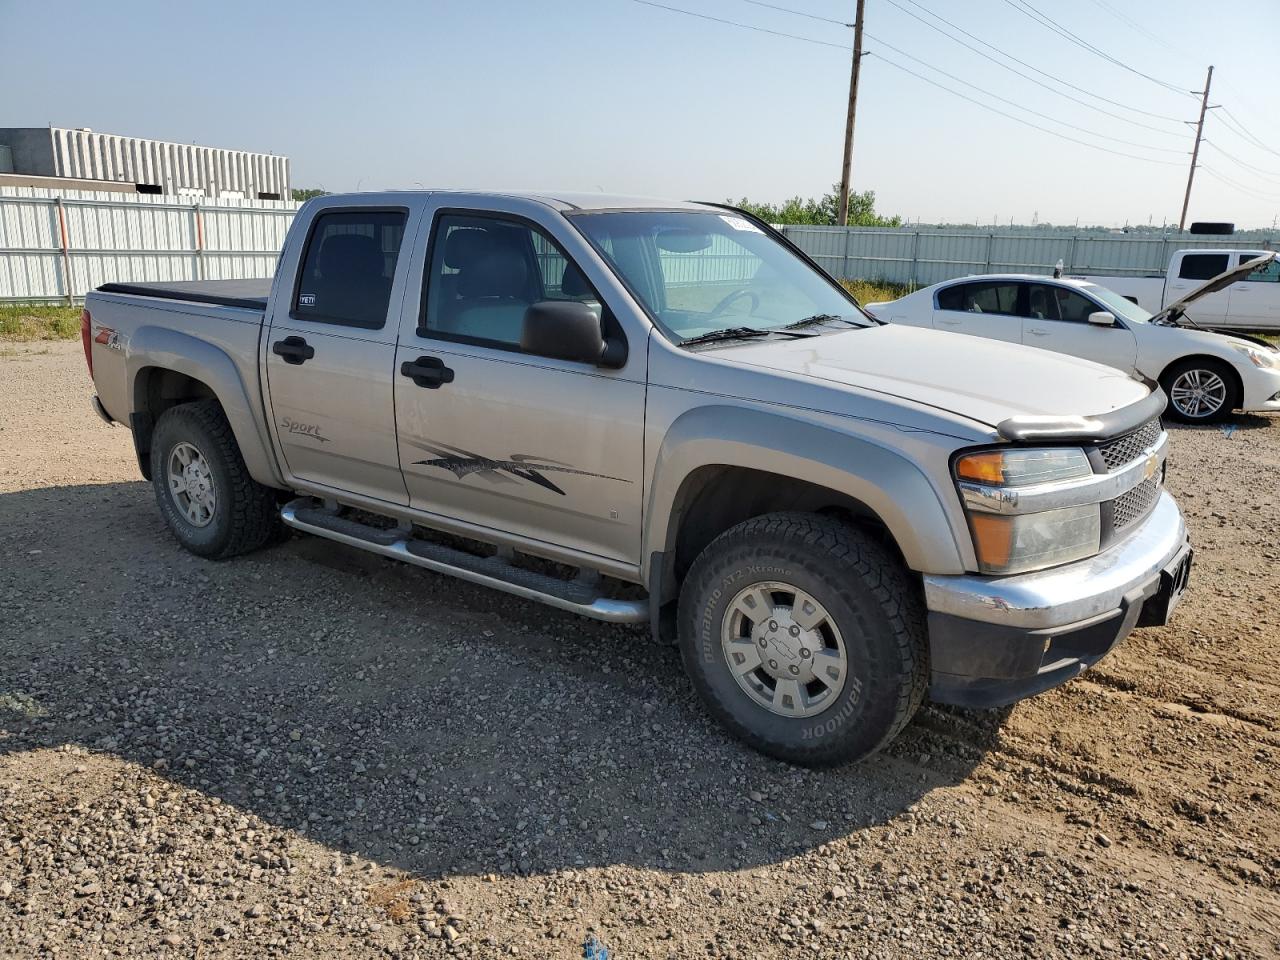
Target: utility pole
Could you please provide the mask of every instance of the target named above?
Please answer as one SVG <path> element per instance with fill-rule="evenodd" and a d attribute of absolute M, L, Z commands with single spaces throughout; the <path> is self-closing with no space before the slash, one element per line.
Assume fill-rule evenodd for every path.
<path fill-rule="evenodd" d="M 1197 165 L 1199 147 L 1201 143 L 1205 118 L 1208 107 L 1208 101 L 1212 77 L 1214 68 L 1211 64 L 1208 69 L 1205 87 L 1203 92 L 1201 109 L 1196 130 L 1196 135 L 1188 178 L 1179 225 L 1179 232 L 1182 232 L 1185 228 L 1195 170 Z"/>
<path fill-rule="evenodd" d="M 839 201 L 838 221 L 841 226 L 848 226 L 849 200 L 854 131 L 862 49 L 864 10 L 865 0 L 857 0 L 851 72 Z"/>

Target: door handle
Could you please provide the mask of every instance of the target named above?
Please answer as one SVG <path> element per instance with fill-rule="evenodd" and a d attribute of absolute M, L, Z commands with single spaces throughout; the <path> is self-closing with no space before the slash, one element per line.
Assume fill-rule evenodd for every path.
<path fill-rule="evenodd" d="M 1035 336 L 1040 336 L 1040 337 L 1049 335 L 1050 331 L 1042 328 L 1029 328 L 1027 332 Z"/>
<path fill-rule="evenodd" d="M 315 356 L 315 350 L 301 336 L 290 336 L 274 343 L 272 349 L 275 354 L 282 357 L 286 363 L 298 365 Z"/>
<path fill-rule="evenodd" d="M 454 378 L 454 371 L 446 366 L 442 360 L 436 357 L 422 356 L 413 361 L 405 361 L 401 367 L 401 374 L 412 379 L 417 386 L 433 389 L 437 389 L 443 384 L 453 382 Z"/>
<path fill-rule="evenodd" d="M 959 325 L 960 321 L 955 319 L 938 318 L 936 322 L 939 324 L 949 326 L 954 326 Z"/>

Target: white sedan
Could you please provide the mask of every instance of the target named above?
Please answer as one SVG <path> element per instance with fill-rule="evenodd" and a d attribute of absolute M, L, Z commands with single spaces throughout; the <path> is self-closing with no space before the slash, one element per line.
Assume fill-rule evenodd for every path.
<path fill-rule="evenodd" d="M 1188 304 L 1233 282 L 1241 271 L 1249 272 L 1277 256 L 1273 253 L 1215 277 L 1177 303 L 1154 315 L 1106 288 L 1087 281 L 1031 275 L 988 275 L 967 277 L 935 284 L 893 301 L 867 304 L 866 309 L 881 320 L 1026 344 L 1099 362 L 1160 384 L 1170 399 L 1169 415 L 1184 422 L 1203 423 L 1224 419 L 1233 410 L 1280 412 L 1280 351 L 1260 339 L 1197 329 L 1184 313 Z"/>

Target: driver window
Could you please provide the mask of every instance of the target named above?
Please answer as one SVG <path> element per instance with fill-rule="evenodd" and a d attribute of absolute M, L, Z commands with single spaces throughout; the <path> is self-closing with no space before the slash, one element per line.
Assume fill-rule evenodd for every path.
<path fill-rule="evenodd" d="M 419 335 L 519 350 L 525 310 L 534 302 L 551 299 L 570 299 L 590 303 L 599 311 L 599 298 L 580 270 L 548 236 L 534 226 L 521 222 L 481 216 L 445 215 L 438 218 L 434 232 Z"/>
<path fill-rule="evenodd" d="M 1058 320 L 1072 322 L 1087 322 L 1089 314 L 1100 309 L 1094 302 L 1074 291 L 1064 287 L 1046 284 L 1030 284 L 1028 291 L 1027 316 L 1033 319 L 1046 320 Z"/>

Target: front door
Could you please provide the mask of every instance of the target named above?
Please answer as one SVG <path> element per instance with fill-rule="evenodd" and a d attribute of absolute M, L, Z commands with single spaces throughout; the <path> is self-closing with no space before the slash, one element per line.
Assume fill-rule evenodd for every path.
<path fill-rule="evenodd" d="M 1019 287 L 1017 281 L 997 281 L 969 281 L 941 289 L 937 294 L 937 308 L 934 314 L 934 325 L 936 329 L 1013 342 L 1022 342 L 1022 325 L 1018 307 Z"/>
<path fill-rule="evenodd" d="M 425 294 L 415 324 L 406 309 L 396 361 L 395 402 L 403 476 L 413 508 L 581 552 L 630 563 L 639 562 L 642 496 L 645 342 L 630 342 L 627 363 L 619 370 L 525 353 L 520 346 L 525 309 L 539 300 L 569 298 L 590 303 L 611 330 L 612 318 L 592 284 L 545 227 L 515 214 L 440 209 L 436 214 L 426 258 Z"/>
<path fill-rule="evenodd" d="M 274 310 L 264 345 L 269 404 L 278 448 L 291 475 L 300 480 L 403 505 L 409 500 L 399 466 L 393 403 L 393 378 L 399 305 L 403 297 L 407 257 L 400 256 L 409 212 L 404 208 L 338 209 L 326 213 L 322 207 L 314 216 L 298 269 L 295 290 L 276 290 Z"/>
<path fill-rule="evenodd" d="M 1230 286 L 1231 296 L 1229 304 L 1229 326 L 1244 329 L 1258 329 L 1275 330 L 1280 329 L 1280 257 L 1261 269 L 1249 274 Z M 1256 257 L 1255 253 L 1238 254 L 1238 263 L 1243 264 Z"/>
<path fill-rule="evenodd" d="M 1088 322 L 1090 313 L 1105 311 L 1104 307 L 1074 290 L 1054 284 L 1028 283 L 1027 287 L 1026 316 L 1023 321 L 1023 342 L 1028 345 L 1090 360 L 1122 370 L 1127 374 L 1133 373 L 1137 349 L 1135 335 L 1118 321 L 1110 327 Z"/>

